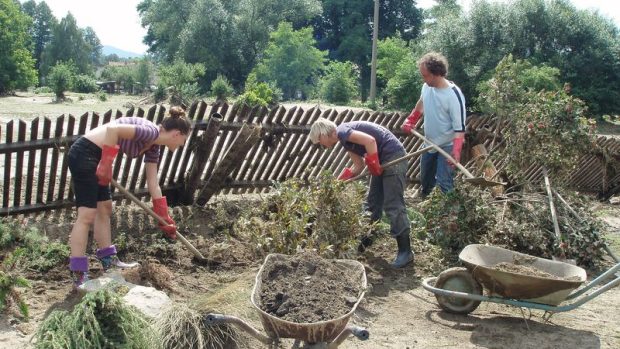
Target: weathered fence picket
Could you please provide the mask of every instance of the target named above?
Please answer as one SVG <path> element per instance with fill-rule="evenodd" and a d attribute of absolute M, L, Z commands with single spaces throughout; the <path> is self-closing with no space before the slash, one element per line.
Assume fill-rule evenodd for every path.
<path fill-rule="evenodd" d="M 221 183 L 217 191 L 221 193 L 258 193 L 268 191 L 271 183 L 293 177 L 309 180 L 325 170 L 337 175 L 350 162 L 342 146 L 326 150 L 312 144 L 307 136 L 311 124 L 321 116 L 339 123 L 355 120 L 367 120 L 383 125 L 400 137 L 408 154 L 422 148 L 422 141 L 414 137 L 404 135 L 399 129 L 406 116 L 395 113 L 344 110 L 340 112 L 334 109 L 320 110 L 318 106 L 305 110 L 299 107 L 266 109 L 220 103 L 210 105 L 201 100 L 188 107 L 188 116 L 196 124 L 185 145 L 173 153 L 162 147 L 159 168 L 160 185 L 165 193 L 181 193 L 194 163 L 198 159 L 205 164 L 193 174 L 195 195 L 211 177 L 233 143 L 244 123 L 260 126 L 260 140 L 249 147 L 245 147 L 233 169 Z M 167 111 L 162 105 L 154 105 L 147 109 L 131 108 L 124 113 L 110 110 L 101 116 L 96 113 L 86 113 L 78 117 L 62 115 L 55 120 L 36 118 L 32 121 L 10 120 L 0 130 L 0 163 L 3 180 L 0 216 L 54 209 L 73 206 L 73 190 L 68 169 L 67 154 L 72 143 L 88 130 L 124 116 L 144 117 L 159 125 Z M 620 185 L 620 173 L 613 173 L 611 168 L 606 169 L 602 155 L 595 154 L 582 157 L 572 175 L 571 185 L 578 190 L 602 193 L 617 190 Z M 135 159 L 119 156 L 114 163 L 113 172 L 119 183 L 139 197 L 147 196 L 144 164 L 141 157 Z M 499 141 L 494 139 L 497 122 L 487 117 L 474 116 L 468 119 L 468 130 L 484 129 L 487 133 L 483 143 L 489 149 Z M 207 128 L 210 116 L 216 112 L 223 115 L 214 139 L 210 140 L 205 154 L 195 153 Z M 596 144 L 617 158 L 620 153 L 620 140 L 612 138 L 598 137 Z M 419 174 L 419 157 L 410 160 L 407 175 L 410 187 L 417 185 L 416 178 Z M 542 178 L 540 167 L 533 166 L 523 171 L 527 179 L 536 180 Z M 506 163 L 500 159 L 495 165 L 497 169 L 502 169 Z M 114 193 L 115 200 L 122 197 L 119 193 Z M 471 160 L 464 155 L 463 162 Z"/>

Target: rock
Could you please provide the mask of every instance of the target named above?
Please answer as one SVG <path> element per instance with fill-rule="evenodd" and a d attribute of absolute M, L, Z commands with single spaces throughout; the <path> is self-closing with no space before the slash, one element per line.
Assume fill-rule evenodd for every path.
<path fill-rule="evenodd" d="M 152 287 L 147 287 L 134 284 L 127 282 L 119 272 L 115 271 L 106 273 L 101 277 L 86 282 L 77 289 L 83 294 L 100 290 L 107 287 L 114 287 L 125 288 L 127 291 L 123 298 L 127 304 L 134 306 L 147 316 L 152 317 L 157 317 L 165 306 L 172 302 L 167 294 Z"/>

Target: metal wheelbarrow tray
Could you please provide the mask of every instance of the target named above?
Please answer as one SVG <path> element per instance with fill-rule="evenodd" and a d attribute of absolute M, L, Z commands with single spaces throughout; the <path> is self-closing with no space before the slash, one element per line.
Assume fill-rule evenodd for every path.
<path fill-rule="evenodd" d="M 484 301 L 542 310 L 549 313 L 562 312 L 574 309 L 612 288 L 620 284 L 620 277 L 613 275 L 620 270 L 620 262 L 587 284 L 580 288 L 586 280 L 585 269 L 569 264 L 537 257 L 493 246 L 474 244 L 465 247 L 458 256 L 467 268 L 452 268 L 444 271 L 439 276 L 425 279 L 422 284 L 425 289 L 434 293 L 441 308 L 452 313 L 467 314 L 476 309 L 480 302 Z M 527 266 L 551 275 L 550 277 L 525 274 L 501 270 L 496 267 L 498 263 L 509 263 Z M 593 286 L 603 284 L 600 288 L 593 290 Z M 483 285 L 487 290 L 487 295 L 483 295 Z"/>
<path fill-rule="evenodd" d="M 324 321 L 305 323 L 297 323 L 285 320 L 272 315 L 261 309 L 260 298 L 262 286 L 262 277 L 265 266 L 274 261 L 284 259 L 288 255 L 278 254 L 269 254 L 262 265 L 255 278 L 255 284 L 251 296 L 251 303 L 259 314 L 261 323 L 265 332 L 266 336 L 241 319 L 231 316 L 219 314 L 206 314 L 205 322 L 212 324 L 223 323 L 233 323 L 262 342 L 269 345 L 273 345 L 278 342 L 280 338 L 295 338 L 295 348 L 302 342 L 313 345 L 318 348 L 335 348 L 349 336 L 353 335 L 362 340 L 368 339 L 369 335 L 368 331 L 360 327 L 352 325 L 347 325 L 350 318 L 354 313 L 364 296 L 367 285 L 366 273 L 363 265 L 357 261 L 341 259 L 333 261 L 340 267 L 355 275 L 359 275 L 359 283 L 361 291 L 355 303 L 347 313 L 337 318 Z"/>
<path fill-rule="evenodd" d="M 585 282 L 587 277 L 586 272 L 583 268 L 565 263 L 532 256 L 498 247 L 474 244 L 465 247 L 459 255 L 460 259 L 470 271 L 475 279 L 483 285 L 492 295 L 544 304 L 557 305 L 564 301 L 571 292 Z M 497 269 L 496 266 L 501 263 L 512 263 L 536 269 L 554 276 L 556 278 L 528 275 Z"/>

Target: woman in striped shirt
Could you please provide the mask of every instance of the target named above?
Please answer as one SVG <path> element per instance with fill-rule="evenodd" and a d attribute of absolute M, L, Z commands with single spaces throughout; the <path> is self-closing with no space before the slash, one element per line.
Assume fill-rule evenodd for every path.
<path fill-rule="evenodd" d="M 132 158 L 144 155 L 145 168 L 148 190 L 153 202 L 153 210 L 169 224 L 159 226 L 169 238 L 176 239 L 176 229 L 174 221 L 169 216 L 166 198 L 162 193 L 157 176 L 158 170 L 157 166 L 159 159 L 161 146 L 166 146 L 170 151 L 174 151 L 185 143 L 192 125 L 181 107 L 172 107 L 159 126 L 141 117 L 124 117 L 90 130 L 71 146 L 68 157 L 74 188 L 77 211 L 77 218 L 70 235 L 69 244 L 71 249 L 70 268 L 74 281 L 74 286 L 78 287 L 88 280 L 88 257 L 85 256 L 89 229 L 93 226 L 95 240 L 98 247 L 96 254 L 105 271 L 113 266 L 124 268 L 137 266 L 137 263 L 123 263 L 118 259 L 116 247 L 112 244 L 110 219 L 112 211 L 110 184 L 112 176 L 112 166 L 115 158 L 119 151 Z"/>

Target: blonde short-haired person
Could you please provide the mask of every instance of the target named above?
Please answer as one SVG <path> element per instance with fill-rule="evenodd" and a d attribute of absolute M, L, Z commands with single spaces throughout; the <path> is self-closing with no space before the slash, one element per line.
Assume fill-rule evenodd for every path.
<path fill-rule="evenodd" d="M 448 72 L 448 63 L 445 57 L 439 53 L 431 52 L 422 56 L 418 62 L 418 67 L 424 82 L 420 97 L 412 111 L 402 126 L 402 130 L 407 133 L 411 133 L 420 119 L 424 116 L 424 132 L 427 139 L 438 145 L 459 162 L 464 141 L 466 116 L 465 99 L 461 91 L 457 85 L 446 79 Z M 454 164 L 443 157 L 439 152 L 431 151 L 422 155 L 420 162 L 421 174 L 421 197 L 427 197 L 437 184 L 443 193 L 453 190 L 453 182 Z"/>
<path fill-rule="evenodd" d="M 168 213 L 166 197 L 162 193 L 157 176 L 158 171 L 157 166 L 162 145 L 173 151 L 184 144 L 192 126 L 181 107 L 172 107 L 167 115 L 158 126 L 146 119 L 137 117 L 123 117 L 90 130 L 72 145 L 68 154 L 68 164 L 71 172 L 77 210 L 77 217 L 70 234 L 69 243 L 71 251 L 69 265 L 73 277 L 74 287 L 78 287 L 88 280 L 88 257 L 85 256 L 89 229 L 93 226 L 95 240 L 98 246 L 96 255 L 105 270 L 113 266 L 123 268 L 137 266 L 137 263 L 124 263 L 118 259 L 116 246 L 112 244 L 110 219 L 112 210 L 110 183 L 112 178 L 112 166 L 116 155 L 120 152 L 130 157 L 137 157 L 144 154 L 145 169 L 147 186 L 153 202 L 153 210 L 167 221 L 169 225 L 160 227 L 169 238 L 176 239 L 176 228 Z"/>
<path fill-rule="evenodd" d="M 410 240 L 410 222 L 407 215 L 404 197 L 407 163 L 403 162 L 384 169 L 381 164 L 405 156 L 405 150 L 401 142 L 387 129 L 374 123 L 363 121 L 356 121 L 344 123 L 337 125 L 333 122 L 324 118 L 320 118 L 312 124 L 309 136 L 312 142 L 330 148 L 339 143 L 346 149 L 353 165 L 344 169 L 337 179 L 346 180 L 360 174 L 366 165 L 371 175 L 370 185 L 367 197 L 367 207 L 371 214 L 371 221 L 379 221 L 384 211 L 389 219 L 391 235 L 396 239 L 398 247 L 398 253 L 391 265 L 396 268 L 401 268 L 413 261 L 414 255 L 411 249 Z M 372 242 L 367 240 L 362 242 L 366 248 Z"/>

